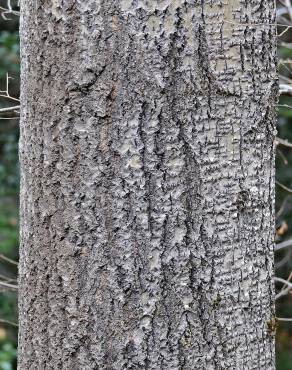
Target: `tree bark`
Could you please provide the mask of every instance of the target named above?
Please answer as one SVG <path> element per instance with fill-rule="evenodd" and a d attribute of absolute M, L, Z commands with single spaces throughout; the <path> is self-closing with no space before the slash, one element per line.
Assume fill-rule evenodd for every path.
<path fill-rule="evenodd" d="M 22 79 L 22 106 L 20 151 L 21 165 L 21 212 L 19 369 L 109 369 L 175 369 L 274 370 L 273 240 L 274 236 L 274 107 L 277 96 L 276 49 L 273 0 L 205 0 L 64 0 L 22 1 L 21 32 Z"/>

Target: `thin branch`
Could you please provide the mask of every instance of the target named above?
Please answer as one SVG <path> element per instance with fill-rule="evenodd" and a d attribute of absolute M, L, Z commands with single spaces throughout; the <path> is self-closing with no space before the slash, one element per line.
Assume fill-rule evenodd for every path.
<path fill-rule="evenodd" d="M 288 165 L 288 161 L 284 154 L 281 150 L 277 149 L 277 152 L 280 156 L 283 161 L 284 165 Z"/>
<path fill-rule="evenodd" d="M 20 102 L 20 100 L 11 96 L 9 92 L 9 81 L 12 77 L 9 76 L 7 72 L 6 77 L 6 90 L 4 90 L 0 91 L 0 97 L 1 97 L 13 100 L 14 101 Z"/>
<path fill-rule="evenodd" d="M 15 261 L 7 257 L 2 254 L 0 254 L 0 259 L 1 259 L 11 264 L 18 266 L 18 262 Z"/>
<path fill-rule="evenodd" d="M 286 26 L 286 27 L 278 36 L 279 38 L 283 36 L 285 34 L 290 30 L 291 26 Z"/>
<path fill-rule="evenodd" d="M 285 80 L 289 86 L 289 83 L 291 86 L 291 79 L 290 79 L 286 77 L 285 78 L 283 74 L 282 74 L 278 77 L 280 77 L 279 84 L 281 85 L 283 82 L 285 85 Z M 282 63 L 281 66 L 285 68 L 285 69 L 288 73 L 290 76 L 291 72 L 290 65 L 288 64 Z M 284 80 L 284 82 L 280 81 L 283 80 Z"/>
<path fill-rule="evenodd" d="M 11 282 L 16 282 L 17 284 L 17 280 L 13 278 L 8 277 L 4 275 L 0 274 L 0 278 L 4 280 L 4 281 L 8 283 Z"/>
<path fill-rule="evenodd" d="M 288 43 L 283 41 L 279 41 L 279 45 L 287 48 L 292 48 L 292 43 Z"/>
<path fill-rule="evenodd" d="M 278 104 L 277 107 L 282 107 L 292 109 L 292 105 L 284 104 Z"/>
<path fill-rule="evenodd" d="M 0 117 L 0 120 L 18 120 L 19 118 L 19 116 L 14 116 L 16 117 Z"/>
<path fill-rule="evenodd" d="M 18 324 L 14 322 L 8 320 L 2 319 L 0 319 L 0 323 L 8 324 L 13 326 L 18 327 Z"/>
<path fill-rule="evenodd" d="M 274 276 L 274 281 L 276 282 L 280 282 L 286 285 L 287 287 L 279 292 L 276 296 L 275 298 L 276 300 L 285 295 L 287 295 L 292 288 L 292 283 L 288 282 L 288 281 L 281 278 L 275 277 Z"/>
<path fill-rule="evenodd" d="M 277 212 L 276 215 L 276 219 L 278 219 L 284 211 L 288 200 L 290 196 L 288 195 L 287 195 L 282 203 L 281 207 L 280 208 Z"/>
<path fill-rule="evenodd" d="M 290 272 L 288 279 L 286 281 L 290 283 L 292 276 L 292 272 Z M 286 288 L 287 284 L 285 283 L 282 288 L 281 291 L 282 289 L 282 291 Z"/>
<path fill-rule="evenodd" d="M 281 78 L 279 79 L 284 81 L 285 84 L 285 82 L 289 85 L 290 84 L 291 86 L 292 80 L 286 76 L 282 75 L 278 76 Z M 290 70 L 289 71 L 290 73 Z"/>
<path fill-rule="evenodd" d="M 6 8 L 2 7 L 0 7 L 1 14 L 2 18 L 6 20 L 11 20 L 5 15 L 12 14 L 18 16 L 20 16 L 20 12 L 13 9 L 11 4 L 11 0 L 7 0 Z M 17 2 L 18 6 L 19 6 L 19 1 Z"/>
<path fill-rule="evenodd" d="M 280 95 L 283 95 L 292 96 L 292 86 L 291 86 L 287 84 L 280 84 L 279 89 Z"/>
<path fill-rule="evenodd" d="M 282 139 L 278 137 L 277 136 L 275 141 L 276 145 L 278 144 L 282 145 L 286 147 L 292 148 L 292 143 L 290 143 L 286 140 Z"/>
<path fill-rule="evenodd" d="M 292 59 L 279 59 L 279 64 L 292 64 Z"/>
<path fill-rule="evenodd" d="M 2 287 L 6 288 L 10 290 L 18 290 L 18 286 L 16 285 L 11 284 L 0 281 L 0 287 Z"/>
<path fill-rule="evenodd" d="M 287 9 L 284 7 L 277 9 L 277 18 L 286 14 L 287 14 Z"/>
<path fill-rule="evenodd" d="M 290 0 L 286 0 L 285 3 L 286 8 L 287 8 L 290 19 L 292 22 L 292 5 Z"/>
<path fill-rule="evenodd" d="M 285 241 L 284 241 L 280 243 L 276 244 L 275 248 L 275 252 L 276 251 L 282 250 L 289 247 L 292 247 L 292 239 L 290 239 Z"/>
<path fill-rule="evenodd" d="M 0 113 L 5 112 L 15 112 L 15 110 L 20 109 L 20 105 L 17 105 L 17 106 L 2 108 L 0 108 Z"/>
<path fill-rule="evenodd" d="M 0 117 L 0 121 L 3 120 L 17 120 L 20 118 L 17 116 L 15 117 Z"/>
<path fill-rule="evenodd" d="M 11 100 L 19 102 L 19 99 L 15 98 L 11 96 L 6 95 L 4 94 L 0 94 L 0 97 L 6 98 Z M 1 90 L 0 92 L 1 93 Z"/>
<path fill-rule="evenodd" d="M 292 189 L 287 187 L 278 181 L 276 179 L 275 183 L 283 189 L 288 192 L 292 194 Z"/>

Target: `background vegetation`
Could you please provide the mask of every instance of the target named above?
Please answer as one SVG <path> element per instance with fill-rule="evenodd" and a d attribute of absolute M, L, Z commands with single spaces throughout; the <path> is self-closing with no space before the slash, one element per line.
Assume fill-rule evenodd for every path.
<path fill-rule="evenodd" d="M 18 141 L 18 119 L 13 119 L 16 115 L 13 111 L 6 114 L 1 114 L 0 125 L 0 280 L 14 285 L 17 274 L 17 266 L 2 257 L 5 256 L 14 261 L 18 260 L 18 191 L 19 187 L 18 164 L 18 155 L 17 151 Z M 18 97 L 19 93 L 19 47 L 18 24 L 18 16 L 7 16 L 8 20 L 0 16 L 0 90 L 6 90 L 6 74 L 10 75 L 9 84 L 9 91 L 11 96 Z M 17 327 L 11 324 L 4 322 L 0 322 L 0 370 L 11 370 L 16 368 Z M 13 323 L 17 323 L 17 298 L 15 293 L 6 291 L 0 285 L 0 320 L 6 320 Z M 16 103 L 6 98 L 0 98 L 0 108 L 13 105 Z M 5 6 L 7 2 L 1 1 L 0 6 Z"/>

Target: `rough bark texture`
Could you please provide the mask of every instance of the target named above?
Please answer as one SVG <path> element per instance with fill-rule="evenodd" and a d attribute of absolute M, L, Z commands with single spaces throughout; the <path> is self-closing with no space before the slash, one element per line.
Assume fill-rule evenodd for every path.
<path fill-rule="evenodd" d="M 197 369 L 274 370 L 274 342 L 272 326 L 274 316 L 272 278 L 273 273 L 274 195 L 274 106 L 276 91 L 274 0 L 42 0 L 24 0 L 22 4 L 21 34 L 22 44 L 22 109 L 20 150 L 22 173 L 21 200 L 21 225 L 19 369 L 117 370 L 126 369 Z"/>

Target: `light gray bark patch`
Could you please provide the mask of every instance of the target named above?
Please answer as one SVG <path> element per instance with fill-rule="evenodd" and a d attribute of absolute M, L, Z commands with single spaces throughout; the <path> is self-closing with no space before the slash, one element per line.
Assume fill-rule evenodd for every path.
<path fill-rule="evenodd" d="M 274 194 L 274 107 L 276 99 L 276 42 L 273 1 L 184 1 L 76 0 L 35 2 L 28 0 L 22 3 L 21 29 L 22 97 L 20 154 L 21 166 L 21 212 L 19 369 L 109 369 L 145 369 L 274 370 L 274 339 L 268 325 L 274 314 L 272 277 L 273 273 Z"/>

